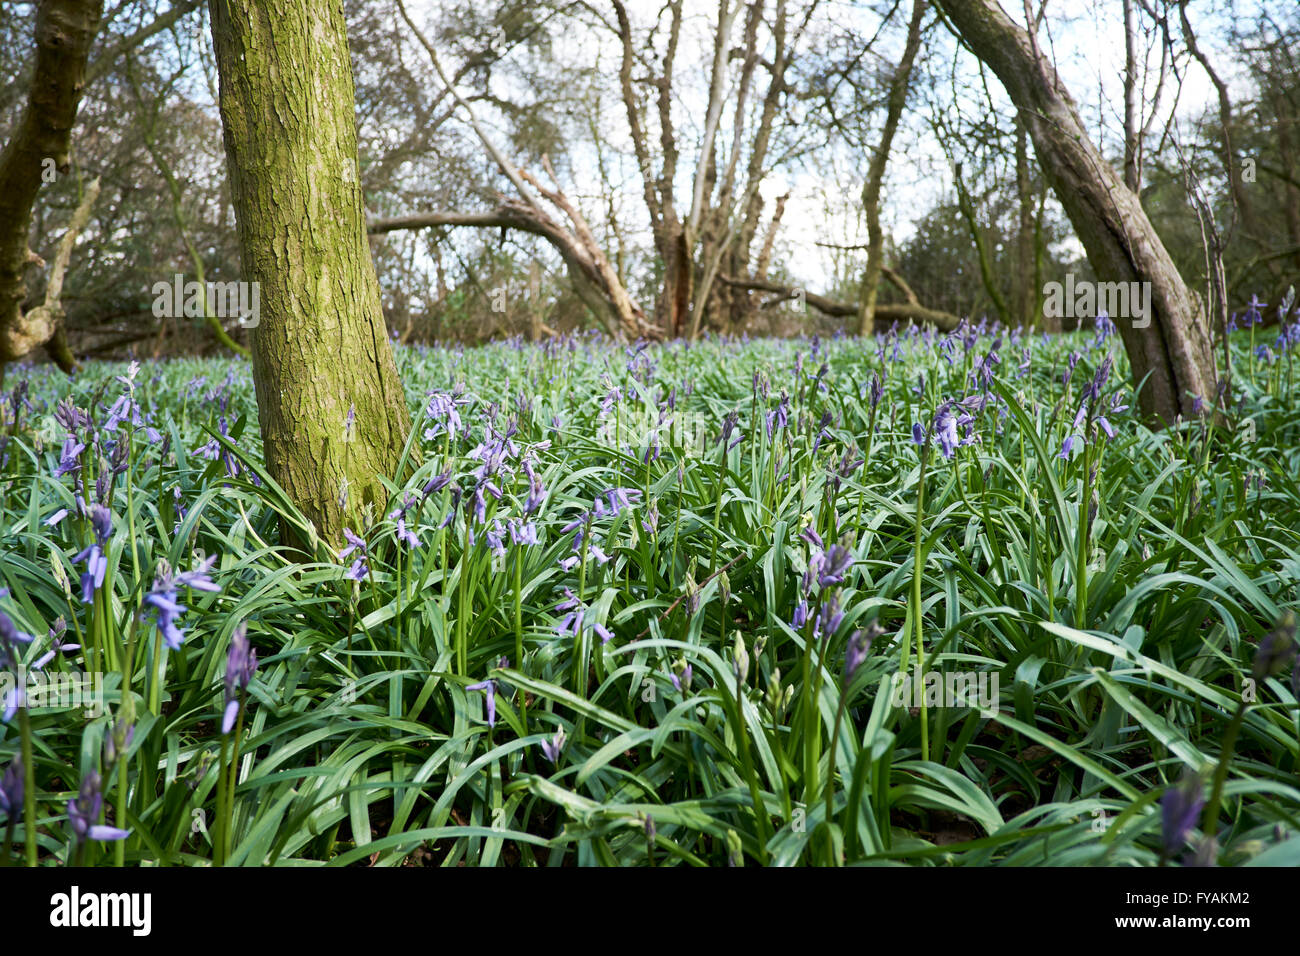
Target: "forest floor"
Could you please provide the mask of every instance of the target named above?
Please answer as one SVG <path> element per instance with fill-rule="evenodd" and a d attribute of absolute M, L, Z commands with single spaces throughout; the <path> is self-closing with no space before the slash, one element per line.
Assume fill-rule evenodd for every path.
<path fill-rule="evenodd" d="M 5 860 L 196 864 L 479 865 L 902 863 L 921 865 L 1240 863 L 1300 865 L 1300 746 L 1294 610 L 1300 602 L 1300 422 L 1290 352 L 1236 332 L 1232 405 L 1157 432 L 1141 424 L 1118 337 L 1103 328 L 1051 338 L 983 327 L 858 339 L 718 341 L 628 347 L 590 336 L 459 349 L 399 347 L 396 358 L 416 422 L 388 506 L 359 518 L 345 546 L 309 554 L 279 546 L 284 528 L 312 537 L 262 465 L 250 365 L 233 359 L 90 365 L 73 381 L 46 367 L 10 368 L 0 442 L 0 671 L 8 683 L 0 755 Z"/>

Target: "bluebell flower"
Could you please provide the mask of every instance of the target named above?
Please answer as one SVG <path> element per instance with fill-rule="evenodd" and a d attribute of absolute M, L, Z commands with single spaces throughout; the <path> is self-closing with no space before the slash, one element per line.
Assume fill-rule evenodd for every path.
<path fill-rule="evenodd" d="M 808 568 L 803 581 L 805 594 L 810 593 L 814 582 L 823 589 L 843 583 L 853 563 L 853 553 L 841 544 L 833 544 L 823 551 L 815 552 L 810 559 Z"/>
<path fill-rule="evenodd" d="M 1257 295 L 1252 294 L 1251 301 L 1248 303 L 1244 320 L 1246 327 L 1250 327 L 1259 324 L 1263 322 L 1261 311 L 1268 304 L 1259 301 Z"/>
<path fill-rule="evenodd" d="M 338 559 L 342 561 L 355 552 L 359 552 L 345 576 L 351 580 L 360 581 L 364 580 L 369 574 L 368 559 L 368 547 L 365 541 L 352 532 L 350 528 L 344 528 L 343 533 L 348 546 L 338 552 Z"/>
<path fill-rule="evenodd" d="M 494 680 L 489 679 L 472 685 L 467 686 L 466 690 L 485 693 L 485 701 L 487 717 L 487 723 L 490 728 L 494 727 L 496 718 L 496 705 L 495 700 L 496 684 Z"/>
<path fill-rule="evenodd" d="M 93 543 L 75 556 L 74 562 L 86 561 L 86 569 L 81 578 L 83 603 L 88 603 L 92 600 L 95 592 L 103 585 L 108 565 L 107 557 L 103 549 L 112 533 L 113 525 L 111 512 L 102 504 L 97 503 L 90 508 L 92 526 L 96 539 Z"/>
<path fill-rule="evenodd" d="M 873 371 L 872 376 L 868 384 L 869 402 L 871 409 L 875 410 L 883 396 L 883 383 L 879 373 Z"/>
<path fill-rule="evenodd" d="M 464 428 L 458 409 L 468 403 L 468 399 L 459 398 L 459 391 L 448 393 L 435 391 L 429 393 L 429 401 L 424 414 L 434 423 L 425 430 L 424 436 L 427 441 L 444 432 L 450 440 L 455 440 Z"/>
<path fill-rule="evenodd" d="M 9 821 L 15 820 L 22 814 L 25 779 L 21 755 L 16 754 L 0 778 L 0 813 Z"/>
<path fill-rule="evenodd" d="M 832 591 L 822 602 L 814 627 L 814 639 L 831 636 L 837 631 L 845 616 L 840 607 L 838 592 Z"/>
<path fill-rule="evenodd" d="M 135 726 L 127 721 L 126 716 L 121 716 L 114 723 L 104 738 L 104 763 L 106 767 L 112 767 L 120 757 L 127 754 L 134 737 Z"/>
<path fill-rule="evenodd" d="M 61 616 L 49 630 L 49 637 L 51 641 L 51 648 L 33 663 L 32 670 L 42 670 L 56 655 L 69 653 L 80 650 L 80 645 L 75 643 L 64 643 L 63 636 L 67 630 L 67 624 Z"/>
<path fill-rule="evenodd" d="M 242 621 L 236 628 L 231 638 L 224 677 L 225 703 L 222 722 L 221 734 L 229 734 L 234 726 L 239 712 L 241 696 L 250 684 L 258 664 L 256 651 L 252 647 L 246 633 L 246 624 Z"/>
<path fill-rule="evenodd" d="M 388 514 L 388 519 L 395 521 L 395 535 L 398 541 L 407 545 L 412 548 L 418 548 L 420 544 L 419 538 L 407 525 L 407 514 L 420 502 L 415 496 L 407 494 L 400 505 Z"/>
<path fill-rule="evenodd" d="M 522 465 L 529 482 L 529 492 L 524 504 L 524 512 L 533 513 L 542 505 L 545 499 L 545 490 L 541 480 L 529 458 L 525 456 Z"/>
<path fill-rule="evenodd" d="M 689 693 L 693 678 L 693 668 L 691 664 L 687 663 L 683 665 L 679 672 L 674 671 L 670 673 L 670 680 L 676 690 L 683 693 Z"/>
<path fill-rule="evenodd" d="M 561 727 L 549 741 L 542 741 L 540 745 L 544 755 L 553 765 L 557 764 L 561 752 L 565 742 L 565 733 Z"/>
<path fill-rule="evenodd" d="M 660 516 L 657 501 L 653 501 L 647 510 L 641 524 L 647 534 L 653 534 L 656 532 L 658 523 Z"/>
<path fill-rule="evenodd" d="M 720 434 L 716 440 L 719 444 L 724 444 L 726 451 L 729 451 L 742 441 L 744 436 L 738 427 L 740 411 L 734 409 L 725 415 Z M 735 433 L 735 438 L 730 437 Z"/>
<path fill-rule="evenodd" d="M 446 471 L 440 474 L 436 474 L 429 479 L 422 488 L 422 496 L 425 498 L 442 490 L 450 483 L 452 473 L 450 467 Z"/>
<path fill-rule="evenodd" d="M 512 544 L 517 546 L 526 545 L 535 545 L 539 543 L 536 525 L 533 521 L 516 518 L 510 518 L 508 525 Z"/>
<path fill-rule="evenodd" d="M 55 477 L 60 477 L 66 474 L 78 472 L 81 468 L 80 455 L 85 449 L 85 444 L 76 440 L 72 435 L 64 440 L 59 464 L 54 473 Z"/>
<path fill-rule="evenodd" d="M 68 801 L 67 810 L 75 841 L 78 845 L 89 839 L 107 841 L 121 840 L 130 835 L 128 831 L 114 827 L 97 824 L 102 806 L 101 779 L 97 772 L 91 771 L 83 778 L 78 797 Z"/>
<path fill-rule="evenodd" d="M 1261 639 L 1254 657 L 1251 674 L 1257 683 L 1269 678 L 1277 676 L 1295 661 L 1300 651 L 1297 647 L 1296 640 L 1297 625 L 1294 612 L 1287 610 L 1275 627 Z"/>
<path fill-rule="evenodd" d="M 773 434 L 775 430 L 787 428 L 789 421 L 790 397 L 783 391 L 776 407 L 766 414 L 766 432 L 769 439 Z"/>
<path fill-rule="evenodd" d="M 847 684 L 856 671 L 867 658 L 871 647 L 875 639 L 884 633 L 883 628 L 874 620 L 866 629 L 856 629 L 849 639 L 846 650 L 844 669 L 844 683 Z"/>

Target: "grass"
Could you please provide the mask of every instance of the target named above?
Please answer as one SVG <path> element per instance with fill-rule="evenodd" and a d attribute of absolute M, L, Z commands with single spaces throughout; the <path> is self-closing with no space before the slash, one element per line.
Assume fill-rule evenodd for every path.
<path fill-rule="evenodd" d="M 306 525 L 262 467 L 249 366 L 241 361 L 175 360 L 139 369 L 97 363 L 71 383 L 44 367 L 10 369 L 0 497 L 0 611 L 30 643 L 10 639 L 15 674 L 48 653 L 59 618 L 79 650 L 54 655 L 44 674 L 102 673 L 102 712 L 33 693 L 0 729 L 0 765 L 34 769 L 10 780 L 1 863 L 209 865 L 1019 865 L 1300 864 L 1300 764 L 1291 611 L 1300 603 L 1300 426 L 1288 351 L 1255 357 L 1236 335 L 1232 407 L 1153 433 L 1120 406 L 1135 404 L 1118 340 L 1096 332 L 1047 338 L 969 327 L 951 336 L 907 333 L 863 340 L 723 341 L 627 348 L 593 337 L 459 349 L 398 349 L 398 363 L 418 424 L 408 453 L 419 469 L 353 532 L 365 543 L 342 558 L 321 544 L 311 560 L 279 547 L 280 527 Z M 208 559 L 214 590 L 177 588 L 183 643 L 168 649 L 146 596 Z M 74 471 L 55 477 L 68 430 L 54 414 L 63 399 L 87 411 Z M 231 640 L 244 629 L 260 660 L 250 683 L 225 686 Z M 981 679 L 993 698 L 958 707 L 944 687 Z M 103 582 L 84 599 L 81 580 L 97 541 L 105 557 Z M 1084 393 L 1109 355 L 1117 364 L 1088 403 Z M 89 507 L 106 506 L 112 527 L 100 542 Z M 905 673 L 922 685 L 918 700 L 898 688 Z M 227 700 L 238 720 L 222 733 Z"/>

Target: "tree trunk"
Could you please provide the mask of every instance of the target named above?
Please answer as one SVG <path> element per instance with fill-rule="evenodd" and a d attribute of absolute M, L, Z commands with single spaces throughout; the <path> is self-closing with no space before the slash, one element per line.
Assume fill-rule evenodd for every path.
<path fill-rule="evenodd" d="M 1215 396 L 1216 372 L 1202 303 L 1184 282 L 1140 204 L 1089 138 L 1073 101 L 1051 64 L 1044 60 L 1032 35 L 1011 20 L 995 0 L 936 0 L 973 52 L 997 74 L 1029 131 L 1040 164 L 1086 250 L 1099 280 L 1149 283 L 1151 308 L 1149 316 L 1115 316 L 1137 384 L 1145 380 L 1140 393 L 1141 410 L 1150 418 L 1170 422 L 1180 413 L 1190 416 L 1195 395 L 1211 401 Z"/>
<path fill-rule="evenodd" d="M 361 189 L 357 179 L 354 89 L 342 4 L 292 0 L 211 0 L 212 31 L 220 78 L 220 106 L 245 279 L 260 284 L 260 315 L 252 333 L 253 369 L 267 468 L 326 541 L 340 543 L 344 526 L 357 527 L 360 510 L 368 503 L 378 515 L 388 500 L 380 476 L 394 477 L 411 422 L 383 319 L 379 290 L 368 246 Z"/>
<path fill-rule="evenodd" d="M 879 287 L 883 265 L 883 234 L 880 222 L 880 194 L 892 144 L 907 98 L 913 61 L 920 45 L 922 21 L 926 10 L 925 0 L 914 0 L 903 55 L 889 85 L 886 119 L 878 146 L 872 158 L 862 196 L 868 231 L 867 263 L 860 296 L 857 333 L 861 336 L 873 335 Z"/>
<path fill-rule="evenodd" d="M 1034 195 L 1028 156 L 1027 134 L 1023 124 L 1017 123 L 1015 140 L 1017 207 L 1016 276 L 1016 317 L 1024 328 L 1037 328 L 1039 316 L 1037 274 L 1035 267 L 1037 236 Z"/>
<path fill-rule="evenodd" d="M 24 316 L 23 304 L 27 294 L 25 274 L 29 264 L 37 260 L 27 248 L 35 201 L 51 167 L 60 174 L 68 173 L 71 134 L 84 88 L 87 59 L 102 16 L 102 0 L 43 0 L 38 8 L 35 28 L 36 58 L 27 104 L 0 156 L 0 366 L 50 342 L 56 344 L 53 354 L 65 371 L 72 371 L 66 346 L 59 332 L 60 312 L 56 301 L 53 309 L 39 308 Z"/>

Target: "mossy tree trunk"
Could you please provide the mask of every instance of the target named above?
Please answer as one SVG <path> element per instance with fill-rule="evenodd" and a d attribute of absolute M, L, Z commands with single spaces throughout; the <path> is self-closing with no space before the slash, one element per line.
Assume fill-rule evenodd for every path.
<path fill-rule="evenodd" d="M 411 422 L 383 319 L 379 289 L 367 242 L 363 199 L 357 174 L 354 87 L 342 4 L 336 0 L 210 0 L 211 22 L 220 79 L 220 105 L 245 281 L 260 283 L 260 315 L 251 336 L 256 393 L 267 468 L 325 540 L 340 543 L 344 526 L 357 527 L 359 511 L 369 504 L 378 516 L 388 497 L 378 477 L 395 474 Z"/>

